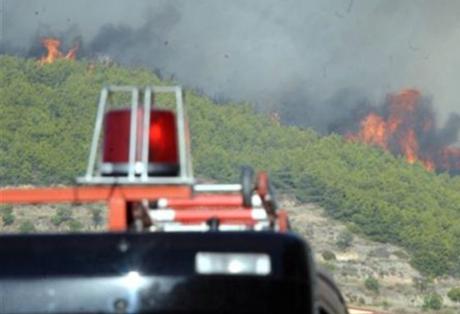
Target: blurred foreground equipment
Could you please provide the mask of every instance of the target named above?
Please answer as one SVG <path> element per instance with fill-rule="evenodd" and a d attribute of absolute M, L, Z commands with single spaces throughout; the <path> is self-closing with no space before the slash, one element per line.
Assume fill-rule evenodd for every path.
<path fill-rule="evenodd" d="M 111 86 L 103 89 L 101 93 L 86 172 L 75 187 L 28 188 L 0 190 L 1 203 L 14 204 L 81 203 L 103 202 L 107 205 L 109 232 L 98 234 L 7 235 L 0 237 L 0 294 L 2 298 L 0 312 L 11 313 L 303 313 L 347 314 L 342 295 L 328 275 L 315 268 L 310 247 L 299 237 L 290 232 L 287 212 L 279 208 L 268 176 L 264 171 L 255 175 L 250 167 L 242 167 L 240 184 L 196 184 L 193 176 L 188 125 L 181 87 L 149 87 Z M 128 108 L 120 107 L 116 99 L 131 100 Z M 172 104 L 158 105 L 163 99 Z"/>

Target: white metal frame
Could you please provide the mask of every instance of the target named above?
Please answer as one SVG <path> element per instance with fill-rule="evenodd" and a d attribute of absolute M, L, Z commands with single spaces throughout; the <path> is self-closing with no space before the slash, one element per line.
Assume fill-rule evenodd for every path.
<path fill-rule="evenodd" d="M 88 184 L 151 184 L 192 185 L 194 182 L 190 149 L 190 140 L 188 134 L 186 119 L 186 112 L 184 106 L 184 95 L 181 86 L 148 86 L 142 92 L 138 87 L 130 86 L 107 86 L 102 89 L 99 101 L 94 130 L 86 172 L 85 176 L 77 178 L 77 183 Z M 177 141 L 179 156 L 179 174 L 176 176 L 157 177 L 149 175 L 148 169 L 149 165 L 148 159 L 149 143 L 148 136 L 150 120 L 150 111 L 155 102 L 155 95 L 164 93 L 174 94 L 176 101 L 176 114 Z M 130 136 L 128 170 L 126 176 L 102 176 L 100 169 L 96 169 L 96 165 L 100 159 L 99 146 L 104 120 L 105 113 L 109 110 L 110 105 L 109 100 L 113 93 L 131 93 L 131 104 L 130 109 L 131 113 Z M 143 100 L 144 114 L 143 119 L 143 138 L 141 154 L 141 162 L 136 162 L 137 126 L 137 110 L 143 94 Z M 100 160 L 98 166 L 102 166 Z"/>

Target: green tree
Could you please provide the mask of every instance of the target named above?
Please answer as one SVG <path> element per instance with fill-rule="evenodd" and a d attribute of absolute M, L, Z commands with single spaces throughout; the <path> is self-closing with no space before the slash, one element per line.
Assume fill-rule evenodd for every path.
<path fill-rule="evenodd" d="M 441 296 L 439 294 L 435 293 L 431 293 L 431 294 L 425 296 L 424 298 L 424 302 L 422 308 L 425 310 L 439 310 L 441 309 L 443 304 L 443 300 Z"/>
<path fill-rule="evenodd" d="M 346 230 L 344 231 L 343 231 L 339 234 L 337 239 L 336 244 L 340 249 L 345 249 L 351 246 L 353 239 L 353 235 L 350 231 Z"/>
<path fill-rule="evenodd" d="M 448 298 L 454 302 L 456 302 L 460 303 L 460 287 L 456 287 L 458 288 L 453 288 L 449 290 L 448 295 L 447 293 Z"/>
<path fill-rule="evenodd" d="M 365 288 L 370 291 L 375 292 L 373 293 L 379 294 L 380 290 L 380 285 L 377 279 L 371 276 L 370 276 L 365 279 L 364 284 Z"/>

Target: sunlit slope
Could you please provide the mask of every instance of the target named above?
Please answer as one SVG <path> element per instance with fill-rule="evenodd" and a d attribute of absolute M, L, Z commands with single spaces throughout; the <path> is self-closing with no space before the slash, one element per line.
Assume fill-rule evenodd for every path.
<path fill-rule="evenodd" d="M 313 131 L 281 126 L 264 115 L 255 114 L 248 105 L 239 104 L 215 105 L 210 99 L 188 91 L 187 99 L 192 135 L 195 170 L 198 176 L 226 180 L 237 180 L 239 164 L 248 164 L 270 170 L 278 188 L 293 194 L 300 199 L 318 202 L 334 217 L 354 223 L 355 229 L 375 239 L 399 244 L 412 251 L 413 263 L 418 269 L 431 274 L 460 273 L 460 179 L 426 172 L 421 165 L 410 165 L 388 154 L 364 145 L 348 143 L 336 135 L 320 137 Z M 161 84 L 160 80 L 149 71 L 91 64 L 87 62 L 58 61 L 53 64 L 40 66 L 36 61 L 3 56 L 0 61 L 0 185 L 71 183 L 73 178 L 84 171 L 99 90 L 103 84 L 128 84 L 132 85 Z"/>

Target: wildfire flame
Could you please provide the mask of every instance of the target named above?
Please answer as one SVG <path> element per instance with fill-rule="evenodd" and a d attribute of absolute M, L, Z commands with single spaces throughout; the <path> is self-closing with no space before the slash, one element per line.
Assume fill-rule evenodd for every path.
<path fill-rule="evenodd" d="M 42 38 L 42 45 L 47 49 L 47 53 L 37 61 L 42 65 L 46 64 L 50 64 L 54 62 L 58 59 L 75 60 L 77 51 L 79 47 L 78 43 L 73 47 L 65 54 L 60 51 L 61 41 L 55 38 Z"/>
<path fill-rule="evenodd" d="M 380 114 L 375 112 L 371 112 L 362 119 L 360 123 L 360 130 L 355 133 L 348 132 L 345 136 L 348 140 L 373 145 L 398 155 L 404 156 L 408 163 L 413 164 L 417 162 L 421 162 L 427 170 L 432 171 L 436 169 L 446 170 L 455 169 L 460 169 L 460 148 L 448 147 L 429 149 L 421 145 L 420 139 L 433 138 L 436 133 L 434 117 L 431 113 L 425 114 L 420 106 L 421 100 L 421 95 L 419 91 L 412 89 L 407 89 L 388 97 L 385 109 L 385 114 Z"/>

